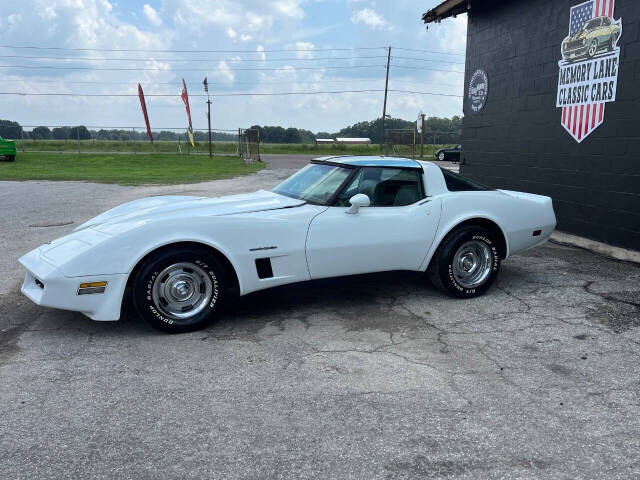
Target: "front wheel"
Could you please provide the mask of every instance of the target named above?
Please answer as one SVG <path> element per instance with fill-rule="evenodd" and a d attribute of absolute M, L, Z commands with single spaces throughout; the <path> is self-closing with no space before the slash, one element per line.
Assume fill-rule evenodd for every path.
<path fill-rule="evenodd" d="M 445 154 L 444 152 L 440 152 L 438 155 L 438 160 L 440 161 L 444 161 L 445 159 Z"/>
<path fill-rule="evenodd" d="M 587 53 L 587 57 L 590 59 L 594 57 L 598 50 L 598 44 L 597 40 L 593 40 L 588 49 Z"/>
<path fill-rule="evenodd" d="M 483 228 L 474 226 L 465 226 L 451 232 L 443 241 L 434 255 L 428 270 L 429 277 L 434 285 L 443 292 L 458 298 L 471 298 L 479 296 L 486 292 L 495 280 L 500 269 L 500 257 L 496 248 L 497 242 L 494 234 Z"/>
<path fill-rule="evenodd" d="M 15 155 L 9 155 L 8 157 L 7 155 L 7 160 L 11 162 L 15 160 Z"/>
<path fill-rule="evenodd" d="M 148 258 L 140 268 L 134 280 L 133 289 L 133 301 L 139 315 L 155 328 L 170 333 L 181 333 L 197 330 L 205 327 L 213 320 L 214 312 L 218 309 L 223 297 L 225 282 L 224 269 L 213 254 L 205 249 L 193 248 L 177 248 L 173 250 L 165 250 Z"/>

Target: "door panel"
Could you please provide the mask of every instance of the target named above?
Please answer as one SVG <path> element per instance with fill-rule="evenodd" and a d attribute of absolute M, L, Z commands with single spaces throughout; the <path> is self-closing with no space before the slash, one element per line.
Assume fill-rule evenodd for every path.
<path fill-rule="evenodd" d="M 362 207 L 357 214 L 346 214 L 346 207 L 330 207 L 312 220 L 307 237 L 306 254 L 311 278 L 317 278 L 394 270 L 418 270 L 435 236 L 441 212 L 441 203 L 439 199 L 427 199 L 412 205 L 399 207 Z"/>

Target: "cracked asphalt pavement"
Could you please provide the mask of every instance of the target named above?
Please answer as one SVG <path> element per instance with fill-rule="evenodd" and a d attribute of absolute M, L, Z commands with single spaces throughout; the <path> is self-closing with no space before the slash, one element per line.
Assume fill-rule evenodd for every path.
<path fill-rule="evenodd" d="M 220 195 L 271 187 L 290 173 L 291 163 L 273 161 L 271 168 L 251 176 L 192 185 L 128 187 L 71 182 L 0 182 L 0 241 L 2 245 L 0 301 L 0 479 L 65 478 L 469 478 L 640 478 L 640 267 L 610 260 L 579 249 L 549 244 L 506 260 L 497 284 L 484 297 L 463 301 L 444 297 L 419 274 L 394 273 L 312 282 L 265 291 L 230 301 L 217 322 L 204 331 L 174 336 L 158 333 L 129 314 L 118 322 L 94 322 L 79 314 L 39 308 L 18 293 L 22 272 L 16 261 L 21 254 L 69 230 L 97 213 L 130 199 L 165 193 Z"/>

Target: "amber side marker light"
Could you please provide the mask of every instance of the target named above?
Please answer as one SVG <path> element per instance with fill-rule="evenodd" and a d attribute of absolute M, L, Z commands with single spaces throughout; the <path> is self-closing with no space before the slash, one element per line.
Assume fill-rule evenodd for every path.
<path fill-rule="evenodd" d="M 77 293 L 78 295 L 95 294 L 99 294 L 104 293 L 107 285 L 107 281 L 100 281 L 98 282 L 93 282 L 81 283 L 78 289 Z"/>

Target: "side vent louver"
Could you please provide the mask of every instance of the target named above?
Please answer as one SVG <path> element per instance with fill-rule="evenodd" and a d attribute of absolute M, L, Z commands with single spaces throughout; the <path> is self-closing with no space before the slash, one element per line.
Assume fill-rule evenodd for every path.
<path fill-rule="evenodd" d="M 270 258 L 261 258 L 255 260 L 257 272 L 259 279 L 264 279 L 273 277 L 273 273 Z"/>

